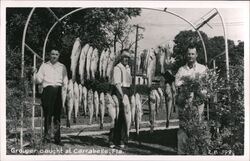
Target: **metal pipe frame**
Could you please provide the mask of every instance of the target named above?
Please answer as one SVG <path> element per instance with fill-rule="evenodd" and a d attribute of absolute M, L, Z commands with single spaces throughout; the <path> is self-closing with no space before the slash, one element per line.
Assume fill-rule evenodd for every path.
<path fill-rule="evenodd" d="M 200 35 L 200 31 L 196 29 L 196 28 L 193 23 L 181 16 L 173 12 L 169 11 L 165 9 L 164 10 L 158 9 L 146 8 L 142 8 L 145 9 L 157 11 L 159 11 L 163 12 L 168 13 L 177 17 L 183 20 L 189 24 L 198 34 L 201 40 L 204 52 L 205 62 L 206 67 L 207 65 L 207 56 L 206 47 L 203 39 L 201 33 Z"/>
<path fill-rule="evenodd" d="M 224 20 L 221 14 L 217 8 L 216 10 L 221 20 L 223 29 L 225 47 L 226 61 L 226 69 L 227 81 L 231 80 L 230 79 L 229 68 L 229 57 L 228 48 L 227 33 L 227 29 L 226 29 Z"/>
<path fill-rule="evenodd" d="M 198 34 L 201 40 L 203 46 L 205 61 L 206 66 L 207 64 L 207 56 L 206 47 L 203 39 L 201 34 L 200 33 L 192 23 L 183 17 L 173 12 L 165 10 L 149 8 L 141 8 L 144 9 L 149 10 L 158 11 L 171 14 L 183 20 L 189 24 Z M 46 47 L 48 39 L 50 34 L 54 28 L 58 23 L 59 22 L 68 16 L 72 14 L 81 10 L 85 9 L 87 8 L 79 8 L 77 9 L 72 11 L 62 17 L 56 22 L 54 24 L 50 29 L 46 36 L 44 43 L 43 50 L 43 62 L 45 59 Z"/>
<path fill-rule="evenodd" d="M 21 62 L 21 80 L 24 81 L 24 66 L 25 68 L 24 59 L 25 44 L 26 34 L 29 22 L 33 13 L 35 10 L 35 8 L 32 8 L 27 19 L 24 29 L 23 34 L 22 40 L 22 44 L 21 55 L 22 53 Z M 24 105 L 22 102 L 21 109 L 21 123 L 20 138 L 20 147 L 22 150 L 23 146 L 23 109 Z M 23 86 L 25 86 L 24 82 L 22 82 L 23 84 Z M 25 88 L 24 89 L 25 91 Z"/>

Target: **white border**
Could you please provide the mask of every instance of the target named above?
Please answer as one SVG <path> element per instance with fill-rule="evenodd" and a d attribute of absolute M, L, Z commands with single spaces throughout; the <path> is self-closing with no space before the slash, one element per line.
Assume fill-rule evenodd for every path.
<path fill-rule="evenodd" d="M 205 1 L 207 2 L 201 1 L 157 1 L 34 1 L 1 1 L 1 43 L 0 47 L 1 47 L 0 71 L 2 75 L 0 78 L 0 88 L 1 92 L 0 99 L 1 106 L 0 113 L 1 122 L 0 126 L 1 136 L 1 145 L 0 149 L 1 153 L 1 160 L 59 160 L 172 160 L 170 161 L 179 160 L 190 160 L 194 161 L 207 160 L 228 160 L 233 161 L 237 160 L 241 161 L 245 161 L 249 160 L 249 94 L 250 96 L 249 89 L 249 2 L 245 1 Z M 5 59 L 6 36 L 5 29 L 5 24 L 6 20 L 5 11 L 6 7 L 38 7 L 43 7 L 87 7 L 135 7 L 162 8 L 166 7 L 171 8 L 215 8 L 213 7 L 222 8 L 241 8 L 245 10 L 245 21 L 246 25 L 244 26 L 245 38 L 245 55 L 244 62 L 245 72 L 244 72 L 245 90 L 244 92 L 245 98 L 245 155 L 243 156 L 176 156 L 164 156 L 146 155 L 140 156 L 142 155 L 110 156 L 103 155 L 99 156 L 84 156 L 80 155 L 46 156 L 38 156 L 6 155 L 6 124 L 5 120 L 6 118 L 5 111 L 6 101 L 5 78 L 6 74 Z"/>

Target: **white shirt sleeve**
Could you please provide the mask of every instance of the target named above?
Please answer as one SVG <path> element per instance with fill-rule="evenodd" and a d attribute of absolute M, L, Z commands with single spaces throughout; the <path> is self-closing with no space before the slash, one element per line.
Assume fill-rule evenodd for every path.
<path fill-rule="evenodd" d="M 44 72 L 45 68 L 44 70 L 45 64 L 42 64 L 40 67 L 38 72 L 37 73 L 36 75 L 35 73 L 35 77 L 36 83 L 40 83 L 39 84 L 43 82 L 44 76 L 44 74 L 45 70 Z"/>
<path fill-rule="evenodd" d="M 183 67 L 179 68 L 178 72 L 176 74 L 175 79 L 175 83 L 176 87 L 178 87 L 182 85 L 184 83 L 182 79 L 182 74 L 183 76 L 182 72 L 183 72 L 182 68 Z"/>
<path fill-rule="evenodd" d="M 63 86 L 67 84 L 68 82 L 67 71 L 65 66 L 63 64 L 63 74 L 62 72 L 63 76 Z"/>
<path fill-rule="evenodd" d="M 115 66 L 114 69 L 113 76 L 114 84 L 122 84 L 122 80 L 121 76 L 122 72 L 121 74 L 121 69 L 118 68 L 120 67 Z"/>

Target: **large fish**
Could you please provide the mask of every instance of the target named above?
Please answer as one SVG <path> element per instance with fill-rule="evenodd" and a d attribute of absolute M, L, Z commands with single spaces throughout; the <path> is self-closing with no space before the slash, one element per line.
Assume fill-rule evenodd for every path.
<path fill-rule="evenodd" d="M 173 59 L 172 57 L 173 53 L 173 49 L 175 44 L 173 41 L 168 41 L 168 42 L 165 46 L 165 61 L 164 62 L 167 68 L 172 67 L 170 66 L 172 62 L 173 64 L 173 61 L 175 61 L 174 57 Z"/>
<path fill-rule="evenodd" d="M 83 107 L 83 100 L 82 102 L 83 98 L 82 100 L 83 97 L 82 96 L 83 88 L 81 84 L 79 84 L 78 88 L 79 86 L 79 110 L 82 111 Z"/>
<path fill-rule="evenodd" d="M 104 55 L 103 62 L 102 66 L 103 74 L 102 74 L 105 79 L 107 75 L 106 76 L 107 72 L 106 74 L 108 64 L 109 56 L 110 53 L 109 50 L 106 50 L 105 54 Z"/>
<path fill-rule="evenodd" d="M 104 118 L 105 110 L 105 97 L 103 92 L 100 93 L 100 98 L 99 102 L 100 102 L 99 108 L 100 114 L 100 129 L 103 129 Z"/>
<path fill-rule="evenodd" d="M 91 79 L 90 78 L 90 73 L 91 63 L 91 59 L 93 51 L 93 47 L 90 46 L 87 54 L 86 64 L 86 68 L 87 80 Z"/>
<path fill-rule="evenodd" d="M 88 115 L 87 114 L 87 89 L 84 85 L 83 87 L 82 94 L 82 100 L 83 106 L 84 116 Z"/>
<path fill-rule="evenodd" d="M 61 94 L 62 98 L 62 105 L 64 113 L 66 113 L 66 107 L 65 106 L 67 94 L 68 82 L 68 77 L 65 77 L 63 81 L 62 90 Z"/>
<path fill-rule="evenodd" d="M 101 78 L 105 77 L 103 75 L 103 65 L 105 53 L 107 51 L 103 50 L 100 56 L 99 65 L 99 73 Z"/>
<path fill-rule="evenodd" d="M 76 120 L 78 116 L 79 106 L 79 102 L 80 96 L 79 91 L 79 87 L 76 81 L 74 84 L 74 113 L 75 111 L 74 116 L 74 123 L 76 123 Z"/>
<path fill-rule="evenodd" d="M 90 65 L 91 63 L 91 69 L 90 67 L 91 73 L 92 80 L 93 79 L 95 79 L 95 73 L 97 72 L 97 68 L 99 59 L 98 50 L 96 49 L 95 48 L 92 54 L 91 61 Z"/>
<path fill-rule="evenodd" d="M 105 104 L 108 111 L 108 114 L 111 118 L 111 128 L 114 128 L 115 124 L 116 112 L 115 104 L 114 100 L 113 100 L 111 95 L 108 93 L 105 95 Z"/>
<path fill-rule="evenodd" d="M 89 49 L 89 45 L 87 44 L 82 48 L 80 57 L 79 62 L 79 71 L 80 79 L 82 86 L 84 83 L 85 68 L 87 54 Z"/>
<path fill-rule="evenodd" d="M 138 52 L 137 54 L 136 63 L 137 72 L 141 71 L 140 70 L 141 62 L 141 56 L 142 52 Z"/>
<path fill-rule="evenodd" d="M 156 97 L 154 90 L 152 90 L 151 92 L 150 90 L 150 94 L 149 98 L 150 97 L 149 101 L 150 107 L 149 105 L 150 109 L 150 121 L 151 127 L 150 132 L 153 132 L 154 128 L 155 120 L 155 116 L 156 112 L 155 114 L 156 106 L 156 100 L 157 102 Z"/>
<path fill-rule="evenodd" d="M 135 114 L 136 102 L 135 97 L 133 94 L 130 99 L 131 101 L 131 124 L 134 125 L 135 121 Z"/>
<path fill-rule="evenodd" d="M 74 92 L 73 81 L 70 79 L 68 83 L 67 94 L 66 99 L 67 109 L 66 107 L 67 111 L 67 122 L 66 126 L 69 127 L 70 127 L 70 123 L 72 111 L 73 111 L 74 103 Z"/>
<path fill-rule="evenodd" d="M 72 78 L 73 82 L 75 82 L 76 76 L 76 69 L 78 62 L 81 52 L 81 44 L 80 44 L 81 42 L 80 38 L 76 38 L 76 39 L 73 46 L 71 54 L 71 67 L 70 67 L 72 74 Z"/>
<path fill-rule="evenodd" d="M 153 49 L 151 49 L 148 56 L 147 57 L 146 63 L 147 65 L 147 72 L 148 82 L 148 86 L 151 86 L 152 84 L 152 79 L 153 79 L 155 75 L 156 65 L 156 57 Z"/>
<path fill-rule="evenodd" d="M 94 94 L 94 102 L 95 116 L 96 121 L 97 120 L 99 113 L 99 95 L 97 91 L 95 91 Z"/>
<path fill-rule="evenodd" d="M 131 124 L 131 109 L 129 99 L 127 95 L 125 94 L 123 98 L 124 111 L 125 115 L 126 125 L 127 138 L 129 138 L 129 132 Z"/>
<path fill-rule="evenodd" d="M 106 76 L 107 76 L 109 81 L 111 81 L 111 76 L 112 78 L 111 74 L 114 72 L 112 72 L 114 68 L 115 59 L 116 57 L 115 58 L 115 53 L 113 51 L 109 50 L 110 54 L 109 55 L 108 63 L 106 72 Z"/>
<path fill-rule="evenodd" d="M 116 114 L 115 118 L 117 122 L 118 119 L 119 113 L 119 101 L 116 95 L 112 95 L 113 100 L 115 104 Z"/>
<path fill-rule="evenodd" d="M 150 53 L 149 55 L 149 49 L 145 49 L 144 51 L 144 55 L 146 55 L 142 58 L 144 58 L 143 61 L 143 73 L 147 74 L 147 70 L 148 66 L 147 62 L 149 58 Z"/>
<path fill-rule="evenodd" d="M 93 96 L 94 98 L 92 89 L 90 89 L 89 91 L 88 89 L 87 100 L 87 105 L 89 112 L 89 123 L 91 126 L 93 117 L 94 109 L 94 103 Z"/>
<path fill-rule="evenodd" d="M 136 92 L 135 101 L 136 106 L 135 111 L 135 125 L 137 136 L 139 135 L 140 125 L 142 118 L 143 113 L 142 108 L 141 98 L 139 94 L 137 93 Z"/>
<path fill-rule="evenodd" d="M 161 98 L 157 90 L 155 89 L 152 91 L 155 93 L 156 99 L 156 110 L 155 108 L 156 112 L 157 114 L 160 107 Z"/>
<path fill-rule="evenodd" d="M 161 88 L 159 87 L 157 90 L 159 94 L 161 99 L 160 100 L 160 109 L 162 106 L 164 98 L 164 94 Z"/>
<path fill-rule="evenodd" d="M 157 48 L 157 52 L 160 64 L 161 70 L 160 69 L 161 73 L 165 73 L 164 65 L 165 61 L 165 51 L 164 50 L 161 46 Z"/>

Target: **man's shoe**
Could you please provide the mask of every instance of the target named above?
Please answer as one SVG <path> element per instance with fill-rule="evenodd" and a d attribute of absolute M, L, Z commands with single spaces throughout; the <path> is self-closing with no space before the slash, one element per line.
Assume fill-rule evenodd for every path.
<path fill-rule="evenodd" d="M 115 148 L 115 146 L 116 145 L 112 144 L 108 146 L 111 148 Z"/>
<path fill-rule="evenodd" d="M 126 145 L 122 144 L 118 146 L 121 148 L 125 148 L 125 146 Z"/>

